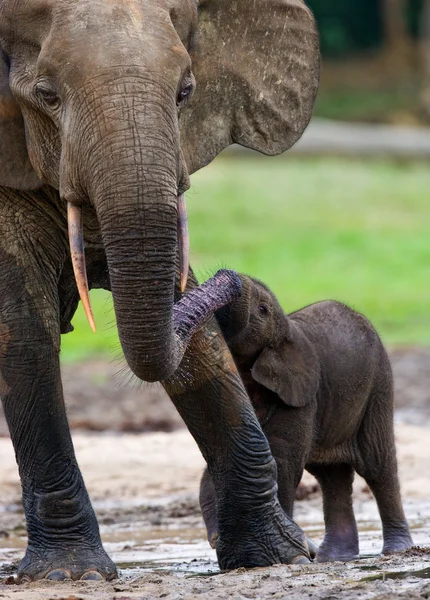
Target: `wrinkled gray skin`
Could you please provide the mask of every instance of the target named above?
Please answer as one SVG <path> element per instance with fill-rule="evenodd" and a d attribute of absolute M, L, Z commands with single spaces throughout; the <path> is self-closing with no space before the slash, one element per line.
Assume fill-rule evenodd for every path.
<path fill-rule="evenodd" d="M 388 357 L 377 333 L 366 318 L 341 303 L 333 301 L 319 302 L 286 316 L 274 295 L 261 282 L 241 275 L 243 292 L 240 298 L 218 312 L 217 317 L 269 443 L 278 468 L 279 499 L 285 512 L 292 517 L 295 490 L 300 481 L 304 468 L 316 477 L 322 488 L 326 531 L 324 540 L 317 553 L 317 561 L 351 560 L 359 556 L 358 534 L 352 506 L 352 487 L 354 471 L 363 476 L 376 498 L 383 526 L 383 554 L 407 550 L 412 544 L 400 497 L 393 427 L 393 390 L 392 375 Z M 206 470 L 201 483 L 200 500 L 210 543 L 216 542 L 217 530 L 216 504 L 210 475 Z"/>
<path fill-rule="evenodd" d="M 177 196 L 189 187 L 189 175 L 209 162 L 233 141 L 271 155 L 285 151 L 300 137 L 309 120 L 318 83 L 318 37 L 312 16 L 301 0 L 5 0 L 0 0 L 0 392 L 19 465 L 28 532 L 28 550 L 18 569 L 18 579 L 113 578 L 117 571 L 102 548 L 97 524 L 75 457 L 65 413 L 59 365 L 60 334 L 68 331 L 79 300 L 71 266 L 67 232 L 66 201 L 82 205 L 89 287 L 112 290 L 120 338 L 127 362 L 138 378 L 162 381 L 207 460 L 215 485 L 219 511 L 218 559 L 222 569 L 303 560 L 310 555 L 302 532 L 284 515 L 277 499 L 276 464 L 214 318 L 188 342 L 207 314 L 228 299 L 222 292 L 229 274 L 177 302 Z"/>

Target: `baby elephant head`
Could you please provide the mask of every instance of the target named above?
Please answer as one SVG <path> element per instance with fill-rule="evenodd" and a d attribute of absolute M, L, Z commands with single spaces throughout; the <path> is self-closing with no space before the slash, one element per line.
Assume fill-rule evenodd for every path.
<path fill-rule="evenodd" d="M 233 354 L 244 361 L 255 360 L 264 348 L 277 342 L 286 337 L 288 328 L 286 317 L 275 296 L 262 282 L 244 275 L 240 275 L 242 286 L 242 294 L 237 300 L 217 312 L 217 318 L 226 339 Z"/>
<path fill-rule="evenodd" d="M 277 394 L 287 405 L 299 407 L 307 404 L 315 397 L 319 384 L 319 364 L 316 352 L 300 326 L 300 322 L 296 322 L 285 314 L 274 294 L 262 282 L 244 275 L 240 275 L 242 283 L 242 296 L 232 303 L 217 312 L 217 319 L 239 369 L 250 370 L 254 380 Z"/>

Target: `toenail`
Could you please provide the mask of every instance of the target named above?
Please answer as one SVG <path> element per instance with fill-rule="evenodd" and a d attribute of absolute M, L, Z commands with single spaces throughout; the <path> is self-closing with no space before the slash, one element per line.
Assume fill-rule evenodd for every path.
<path fill-rule="evenodd" d="M 297 556 L 292 559 L 291 564 L 310 564 L 310 560 L 304 556 Z"/>
<path fill-rule="evenodd" d="M 71 572 L 65 569 L 55 569 L 51 571 L 45 576 L 45 579 L 55 581 L 61 581 L 70 580 L 71 578 Z"/>
<path fill-rule="evenodd" d="M 93 570 L 89 571 L 88 571 L 82 575 L 80 579 L 82 580 L 91 581 L 103 581 L 104 579 L 102 575 L 98 572 Z"/>

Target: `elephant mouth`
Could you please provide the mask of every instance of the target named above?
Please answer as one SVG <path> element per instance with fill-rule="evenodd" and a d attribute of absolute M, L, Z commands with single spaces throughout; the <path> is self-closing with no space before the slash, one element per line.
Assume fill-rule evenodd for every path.
<path fill-rule="evenodd" d="M 68 229 L 70 249 L 73 268 L 76 284 L 86 317 L 92 330 L 96 331 L 95 321 L 90 299 L 85 257 L 83 225 L 82 211 L 81 204 L 76 197 L 71 195 L 66 198 L 67 204 L 67 213 Z M 180 274 L 180 287 L 182 293 L 185 290 L 189 273 L 189 256 L 190 246 L 189 242 L 188 219 L 184 192 L 177 196 L 177 210 L 178 214 L 177 223 L 177 232 Z"/>

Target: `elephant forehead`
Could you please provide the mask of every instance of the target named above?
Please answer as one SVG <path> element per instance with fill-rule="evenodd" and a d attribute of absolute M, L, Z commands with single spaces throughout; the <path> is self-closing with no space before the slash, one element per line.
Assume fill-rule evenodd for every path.
<path fill-rule="evenodd" d="M 102 37 L 106 32 L 117 30 L 126 36 L 137 31 L 151 33 L 154 39 L 164 33 L 173 31 L 172 23 L 179 33 L 188 36 L 190 27 L 197 26 L 197 11 L 195 2 L 191 0 L 82 0 L 78 2 L 74 0 L 45 0 L 53 4 L 54 21 L 60 25 L 65 24 L 70 30 L 95 30 Z"/>
<path fill-rule="evenodd" d="M 189 37 L 191 28 L 195 27 L 197 22 L 197 12 L 196 3 L 192 0 L 79 0 L 29 0 L 25 3 L 14 0 L 1 0 L 0 5 L 0 36 L 12 41 L 17 40 L 22 43 L 40 47 L 52 30 L 63 44 L 76 35 L 78 41 L 85 33 L 93 38 L 93 43 L 108 36 L 112 32 L 123 38 L 126 45 L 133 51 L 133 38 L 147 32 L 153 41 L 159 38 L 161 43 L 165 42 L 164 36 L 174 34 L 176 29 L 183 41 Z"/>
<path fill-rule="evenodd" d="M 0 4 L 0 36 L 6 40 L 10 39 L 15 40 L 17 31 L 20 31 L 19 41 L 31 44 L 37 46 L 49 28 L 54 2 L 51 0 L 32 0 L 28 2 L 20 2 L 16 0 L 3 0 Z"/>
<path fill-rule="evenodd" d="M 44 40 L 38 62 L 39 73 L 53 74 L 62 72 L 69 80 L 69 75 L 77 83 L 113 67 L 128 68 L 142 68 L 149 73 L 163 73 L 164 79 L 172 73 L 172 81 L 177 78 L 190 61 L 186 51 L 178 53 L 178 49 L 185 41 L 178 33 L 172 21 L 169 11 L 161 4 L 139 0 L 83 0 L 79 2 L 64 0 L 61 4 L 56 4 L 49 33 Z M 186 27 L 181 27 L 187 36 Z"/>

